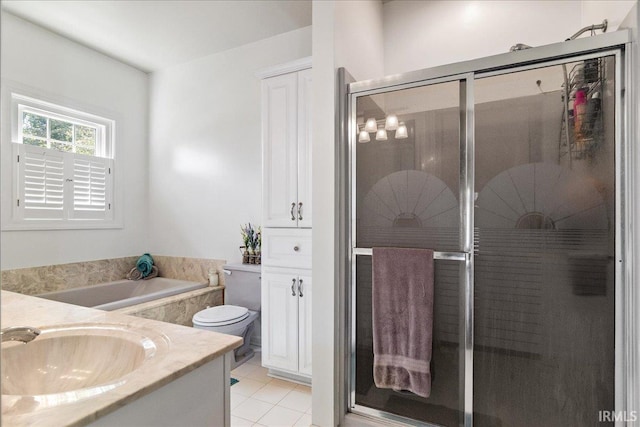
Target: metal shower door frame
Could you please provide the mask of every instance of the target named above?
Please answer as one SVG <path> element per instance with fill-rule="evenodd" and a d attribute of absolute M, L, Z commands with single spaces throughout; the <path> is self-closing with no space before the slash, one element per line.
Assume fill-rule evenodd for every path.
<path fill-rule="evenodd" d="M 356 151 L 357 143 L 355 139 L 356 107 L 357 99 L 360 97 L 401 90 L 454 82 L 459 82 L 459 98 L 460 130 L 459 134 L 460 172 L 459 196 L 460 200 L 459 243 L 459 251 L 434 252 L 434 260 L 460 261 L 463 273 L 460 278 L 460 304 L 461 328 L 465 331 L 463 342 L 464 350 L 461 355 L 461 377 L 464 390 L 472 390 L 473 370 L 473 251 L 474 153 L 473 91 L 474 73 L 461 74 L 385 87 L 350 94 L 350 163 L 350 192 L 351 212 L 350 221 L 351 277 L 350 305 L 351 309 L 350 327 L 350 350 L 351 354 L 349 371 L 350 385 L 348 407 L 352 412 L 419 426 L 427 426 L 431 425 L 407 418 L 355 404 L 355 318 L 356 308 L 355 304 L 356 264 L 357 256 L 371 256 L 371 248 L 359 248 L 355 246 L 356 238 Z M 464 408 L 464 423 L 469 426 L 472 421 L 472 394 L 461 391 Z"/>
<path fill-rule="evenodd" d="M 344 212 L 351 219 L 339 239 L 347 242 L 344 262 L 351 271 L 344 285 L 346 297 L 344 322 L 345 344 L 350 356 L 344 370 L 346 374 L 346 409 L 356 414 L 419 426 L 433 425 L 382 411 L 355 404 L 356 290 L 356 257 L 371 255 L 371 248 L 356 248 L 356 153 L 357 141 L 356 104 L 359 97 L 455 81 L 460 82 L 460 189 L 460 252 L 436 252 L 433 258 L 460 261 L 463 273 L 460 279 L 460 314 L 464 331 L 464 349 L 461 354 L 461 400 L 465 427 L 473 427 L 473 381 L 474 259 L 473 255 L 474 235 L 474 156 L 475 152 L 474 125 L 474 81 L 483 78 L 603 56 L 615 56 L 615 179 L 616 191 L 615 214 L 615 293 L 615 410 L 624 411 L 632 405 L 628 400 L 628 390 L 639 383 L 637 368 L 628 358 L 630 347 L 640 344 L 635 329 L 629 322 L 629 313 L 632 308 L 627 300 L 631 275 L 627 261 L 633 254 L 633 243 L 626 239 L 633 207 L 627 205 L 633 184 L 627 171 L 634 167 L 630 144 L 625 143 L 628 135 L 629 109 L 624 89 L 631 85 L 628 55 L 630 39 L 627 30 L 576 40 L 439 67 L 402 74 L 378 80 L 350 83 L 347 87 L 347 117 L 345 143 L 349 144 L 345 184 L 349 201 Z"/>

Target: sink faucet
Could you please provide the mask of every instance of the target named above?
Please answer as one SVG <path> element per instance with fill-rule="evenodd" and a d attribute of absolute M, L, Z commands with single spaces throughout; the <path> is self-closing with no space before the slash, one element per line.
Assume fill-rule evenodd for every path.
<path fill-rule="evenodd" d="M 2 342 L 9 341 L 20 341 L 24 343 L 27 343 L 33 340 L 40 334 L 40 330 L 36 328 L 32 327 L 9 327 L 1 330 L 0 332 L 1 340 Z"/>

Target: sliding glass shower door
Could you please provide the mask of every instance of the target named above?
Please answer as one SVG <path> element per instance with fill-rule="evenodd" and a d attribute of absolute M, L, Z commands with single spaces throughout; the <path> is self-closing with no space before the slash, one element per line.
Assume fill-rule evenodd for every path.
<path fill-rule="evenodd" d="M 351 251 L 351 281 L 348 291 L 350 351 L 349 409 L 356 413 L 418 425 L 455 426 L 567 426 L 612 425 L 602 413 L 620 408 L 621 325 L 623 321 L 621 268 L 623 261 L 621 238 L 623 193 L 619 187 L 622 178 L 620 50 L 610 50 L 518 66 L 471 70 L 445 77 L 359 88 L 351 94 L 350 209 L 352 220 L 348 238 Z M 435 250 L 433 337 L 431 362 L 431 394 L 426 398 L 407 392 L 375 387 L 373 376 L 372 271 L 371 249 L 375 247 L 429 248 Z"/>
<path fill-rule="evenodd" d="M 431 248 L 441 251 L 458 251 L 460 247 L 460 105 L 461 83 L 456 80 L 358 97 L 356 108 L 359 141 L 355 147 L 354 183 L 355 197 L 355 242 L 358 249 L 385 246 Z M 373 358 L 371 255 L 360 254 L 355 260 L 355 308 L 354 405 L 421 421 L 445 425 L 456 425 L 462 422 L 461 397 L 461 352 L 464 347 L 464 332 L 460 323 L 461 286 L 460 261 L 438 260 L 435 264 L 433 350 L 431 367 L 433 380 L 430 398 L 375 387 L 372 374 Z"/>
<path fill-rule="evenodd" d="M 599 411 L 614 409 L 615 288 L 615 57 L 607 56 L 477 79 L 475 86 L 475 210 L 474 425 L 479 426 L 580 426 L 599 425 Z"/>

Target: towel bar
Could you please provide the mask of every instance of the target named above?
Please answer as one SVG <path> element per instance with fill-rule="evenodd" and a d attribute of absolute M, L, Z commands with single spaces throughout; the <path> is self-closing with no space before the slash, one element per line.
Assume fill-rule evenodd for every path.
<path fill-rule="evenodd" d="M 464 252 L 448 252 L 434 251 L 434 259 L 440 260 L 459 261 L 465 261 L 469 255 L 468 253 Z M 352 251 L 353 255 L 357 255 L 372 256 L 372 248 L 353 248 Z"/>

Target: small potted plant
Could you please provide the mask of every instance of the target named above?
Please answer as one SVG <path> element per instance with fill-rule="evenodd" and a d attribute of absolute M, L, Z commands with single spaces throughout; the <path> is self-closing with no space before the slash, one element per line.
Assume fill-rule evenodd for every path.
<path fill-rule="evenodd" d="M 243 263 L 248 264 L 260 264 L 261 236 L 261 227 L 254 228 L 249 222 L 248 224 L 241 226 L 241 233 L 243 240 L 244 246 L 241 246 L 241 251 L 243 255 Z"/>

